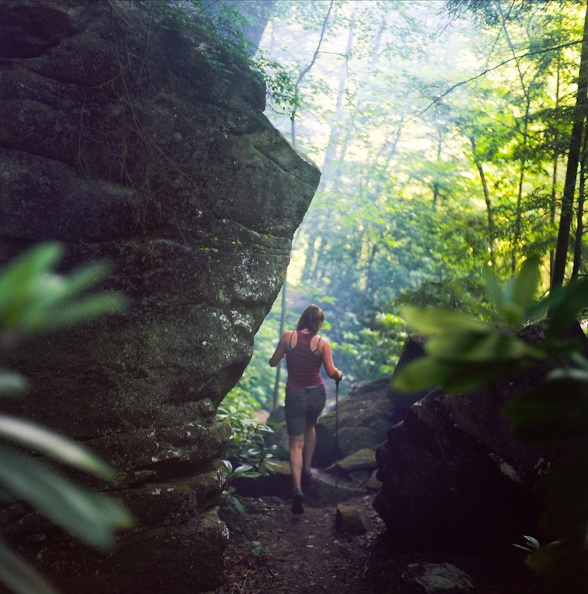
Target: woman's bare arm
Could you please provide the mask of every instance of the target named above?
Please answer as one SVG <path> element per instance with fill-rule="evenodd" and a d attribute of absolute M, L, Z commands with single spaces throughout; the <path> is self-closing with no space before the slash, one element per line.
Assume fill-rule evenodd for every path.
<path fill-rule="evenodd" d="M 319 344 L 319 350 L 321 354 L 322 359 L 327 375 L 333 379 L 339 381 L 343 378 L 343 373 L 334 366 L 332 355 L 332 349 L 330 344 L 327 339 L 323 337 Z"/>
<path fill-rule="evenodd" d="M 288 343 L 291 333 L 292 332 L 287 332 L 282 335 L 279 341 L 274 353 L 269 360 L 269 365 L 272 367 L 276 367 L 281 360 L 285 356 L 286 350 L 286 346 Z"/>

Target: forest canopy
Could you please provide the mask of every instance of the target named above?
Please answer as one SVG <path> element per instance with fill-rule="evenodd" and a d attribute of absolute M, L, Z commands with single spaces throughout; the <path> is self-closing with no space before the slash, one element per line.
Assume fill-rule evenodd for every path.
<path fill-rule="evenodd" d="M 583 205 L 586 173 L 586 77 L 581 61 L 587 7 L 576 1 L 493 0 L 482 2 L 463 0 L 382 1 L 308 0 L 274 3 L 257 57 L 281 67 L 270 80 L 267 116 L 295 147 L 315 161 L 323 173 L 320 185 L 294 243 L 285 291 L 257 335 L 254 358 L 232 396 L 253 398 L 256 403 L 270 409 L 275 405 L 273 372 L 266 363 L 280 332 L 280 317 L 284 311 L 283 329 L 291 329 L 305 305 L 313 301 L 325 309 L 327 324 L 324 330 L 334 344 L 336 365 L 345 371 L 347 383 L 390 375 L 408 330 L 398 313 L 401 304 L 458 309 L 485 320 L 493 320 L 482 281 L 483 268 L 489 266 L 498 279 L 508 279 L 530 255 L 540 257 L 541 291 L 586 274 Z"/>

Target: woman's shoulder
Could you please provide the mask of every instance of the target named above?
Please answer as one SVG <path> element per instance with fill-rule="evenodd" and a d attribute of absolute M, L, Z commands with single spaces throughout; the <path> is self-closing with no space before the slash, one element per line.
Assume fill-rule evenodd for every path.
<path fill-rule="evenodd" d="M 292 331 L 287 331 L 282 335 L 281 342 L 286 345 L 286 347 L 294 347 L 297 341 L 297 334 L 296 330 L 290 330 Z"/>
<path fill-rule="evenodd" d="M 317 344 L 317 349 L 318 347 L 320 351 L 321 350 L 326 346 L 330 346 L 329 340 L 324 336 L 316 334 L 317 339 L 318 337 Z"/>

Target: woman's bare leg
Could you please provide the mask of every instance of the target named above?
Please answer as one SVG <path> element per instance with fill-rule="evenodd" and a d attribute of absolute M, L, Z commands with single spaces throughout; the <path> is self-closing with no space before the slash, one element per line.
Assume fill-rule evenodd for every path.
<path fill-rule="evenodd" d="M 303 457 L 303 449 L 305 449 L 305 438 L 303 434 L 298 436 L 290 436 L 289 443 L 289 452 L 290 464 L 294 489 L 301 489 L 301 477 Z"/>
<path fill-rule="evenodd" d="M 315 425 L 306 424 L 306 426 L 303 444 L 302 459 L 302 470 L 309 475 L 312 465 L 312 460 L 316 444 L 316 432 Z"/>

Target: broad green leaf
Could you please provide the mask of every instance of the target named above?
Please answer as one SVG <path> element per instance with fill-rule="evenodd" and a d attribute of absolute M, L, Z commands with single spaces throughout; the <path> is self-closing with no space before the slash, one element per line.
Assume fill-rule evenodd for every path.
<path fill-rule="evenodd" d="M 16 594 L 57 594 L 57 591 L 36 572 L 34 568 L 29 565 L 7 548 L 4 542 L 0 541 L 0 580 Z"/>
<path fill-rule="evenodd" d="M 103 315 L 120 312 L 124 308 L 126 301 L 122 296 L 115 294 L 105 294 L 103 295 L 90 296 L 82 300 L 72 304 L 66 304 L 55 311 L 52 311 L 49 318 L 46 311 L 35 319 L 29 320 L 29 325 L 26 330 L 38 333 L 65 327 L 78 323 L 87 322 Z"/>
<path fill-rule="evenodd" d="M 62 245 L 55 243 L 40 244 L 26 252 L 3 270 L 3 274 L 0 278 L 0 326 L 6 329 L 15 329 L 24 334 L 33 334 L 87 321 L 105 314 L 121 311 L 126 301 L 123 297 L 113 294 L 103 294 L 92 296 L 76 301 L 76 296 L 92 287 L 106 275 L 109 267 L 104 263 L 96 263 L 87 265 L 66 277 L 55 274 L 50 270 L 61 258 L 63 251 Z"/>
<path fill-rule="evenodd" d="M 505 415 L 515 422 L 514 436 L 528 443 L 541 445 L 553 443 L 561 443 L 588 437 L 588 373 L 577 370 L 567 370 L 552 375 L 539 387 L 516 400 L 509 402 L 505 408 Z"/>
<path fill-rule="evenodd" d="M 282 447 L 278 447 L 275 451 L 275 455 L 281 458 L 282 459 L 287 460 L 289 457 L 289 453 L 287 449 Z"/>
<path fill-rule="evenodd" d="M 235 472 L 232 477 L 247 478 L 257 478 L 263 475 L 260 472 L 252 470 L 248 471 L 245 471 Z"/>
<path fill-rule="evenodd" d="M 588 306 L 588 278 L 577 282 L 572 282 L 566 286 L 557 291 L 552 300 L 548 301 L 549 307 L 549 320 L 548 327 L 545 334 L 546 340 L 554 340 L 569 331 L 572 324 L 582 310 Z"/>
<path fill-rule="evenodd" d="M 469 331 L 484 331 L 488 328 L 484 323 L 472 319 L 465 314 L 459 312 L 412 306 L 405 306 L 400 309 L 401 315 L 414 330 L 428 334 L 433 334 Z"/>
<path fill-rule="evenodd" d="M 35 320 L 46 316 L 60 305 L 64 306 L 68 296 L 67 279 L 57 274 L 45 274 L 37 278 L 26 299 L 21 302 L 21 313 L 17 323 L 20 326 L 25 328 L 33 324 Z"/>
<path fill-rule="evenodd" d="M 246 472 L 252 470 L 253 467 L 249 464 L 243 464 L 239 466 L 233 471 L 233 474 L 236 474 Z"/>
<path fill-rule="evenodd" d="M 8 490 L 29 503 L 54 522 L 92 546 L 103 548 L 110 548 L 115 544 L 114 531 L 119 528 L 127 528 L 132 526 L 133 521 L 130 515 L 120 504 L 100 493 L 96 493 L 60 477 L 45 465 L 0 448 L 0 483 Z"/>
<path fill-rule="evenodd" d="M 575 364 L 579 366 L 582 371 L 588 372 L 588 359 L 578 352 L 579 348 L 575 351 L 577 352 L 570 353 L 570 357 L 574 362 Z"/>
<path fill-rule="evenodd" d="M 116 476 L 115 471 L 89 450 L 69 439 L 59 435 L 38 425 L 9 416 L 0 415 L 0 438 L 12 441 L 33 449 L 65 464 L 94 474 L 108 480 L 114 480 Z"/>
<path fill-rule="evenodd" d="M 466 362 L 480 362 L 513 359 L 531 355 L 535 351 L 523 342 L 515 338 L 492 330 L 488 327 L 485 332 L 469 331 L 453 334 L 444 334 L 431 339 L 427 343 L 425 349 L 427 353 L 441 361 L 457 363 L 461 361 Z"/>
<path fill-rule="evenodd" d="M 268 469 L 270 474 L 274 474 L 279 471 L 283 468 L 283 464 L 278 461 L 275 461 L 270 459 L 264 461 L 264 465 Z"/>
<path fill-rule="evenodd" d="M 12 327 L 23 311 L 23 304 L 27 304 L 38 283 L 52 266 L 56 264 L 62 256 L 63 250 L 62 245 L 55 243 L 48 243 L 35 246 L 14 260 L 2 270 L 0 277 L 0 315 L 1 325 L 6 328 Z"/>
<path fill-rule="evenodd" d="M 450 364 L 441 363 L 431 357 L 423 357 L 409 363 L 398 371 L 392 379 L 392 383 L 393 387 L 399 390 L 407 392 L 420 392 L 441 385 L 448 376 L 454 371 L 455 367 Z"/>
<path fill-rule="evenodd" d="M 104 263 L 91 263 L 65 277 L 54 274 L 45 274 L 36 281 L 34 293 L 30 297 L 29 302 L 23 310 L 20 324 L 24 327 L 34 326 L 60 307 L 66 308 L 71 307 L 71 299 L 80 293 L 89 289 L 94 286 L 105 277 L 110 268 Z"/>
<path fill-rule="evenodd" d="M 540 259 L 536 256 L 531 256 L 525 260 L 518 274 L 514 279 L 512 286 L 512 291 L 507 300 L 519 306 L 522 312 L 526 312 L 528 308 L 532 305 L 535 299 L 540 278 Z M 519 323 L 523 323 L 526 319 L 522 318 Z"/>
<path fill-rule="evenodd" d="M 455 372 L 449 375 L 446 379 L 443 384 L 444 389 L 450 393 L 455 393 L 467 391 L 482 387 L 510 376 L 520 371 L 524 364 L 522 360 L 518 359 L 512 359 L 510 360 L 501 360 L 463 363 L 459 365 L 455 365 Z"/>
<path fill-rule="evenodd" d="M 546 591 L 552 594 L 585 594 L 588 590 L 588 553 L 580 535 L 577 539 L 562 539 L 542 547 L 531 555 L 526 561 L 527 565 L 547 578 Z"/>
<path fill-rule="evenodd" d="M 10 301 L 15 301 L 28 291 L 32 281 L 41 276 L 58 263 L 63 254 L 63 246 L 55 242 L 46 242 L 35 246 L 14 259 L 7 265 L 0 270 L 0 304 L 4 304 Z"/>
<path fill-rule="evenodd" d="M 578 530 L 583 531 L 584 538 L 588 537 L 586 530 L 588 523 L 588 451 L 583 451 L 574 458 L 568 461 L 554 471 L 547 479 L 547 486 L 546 493 L 549 504 L 545 513 L 540 522 L 541 529 L 556 537 L 564 533 L 572 534 Z"/>
<path fill-rule="evenodd" d="M 69 298 L 84 292 L 93 287 L 107 276 L 111 272 L 112 268 L 107 262 L 92 262 L 72 272 L 66 277 L 65 290 L 65 297 Z"/>
<path fill-rule="evenodd" d="M 246 515 L 247 513 L 245 508 L 241 502 L 235 497 L 231 497 L 231 503 L 241 516 L 242 515 Z"/>
<path fill-rule="evenodd" d="M 511 301 L 504 303 L 502 311 L 502 316 L 505 322 L 510 326 L 516 328 L 522 326 L 526 320 L 527 314 L 526 310 L 518 304 Z"/>
<path fill-rule="evenodd" d="M 498 313 L 501 314 L 503 310 L 504 300 L 504 296 L 503 291 L 498 282 L 497 278 L 492 270 L 489 266 L 485 266 L 482 273 L 491 302 L 493 303 Z"/>

